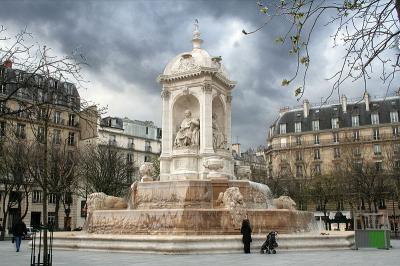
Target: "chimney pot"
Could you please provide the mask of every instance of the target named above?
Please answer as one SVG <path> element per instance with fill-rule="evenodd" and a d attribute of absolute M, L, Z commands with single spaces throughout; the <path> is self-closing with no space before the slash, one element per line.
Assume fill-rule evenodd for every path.
<path fill-rule="evenodd" d="M 304 118 L 307 118 L 309 116 L 310 106 L 309 102 L 306 98 L 303 102 L 303 112 Z"/>
<path fill-rule="evenodd" d="M 343 94 L 341 99 L 342 109 L 343 113 L 346 113 L 347 111 L 347 97 L 344 95 Z"/>

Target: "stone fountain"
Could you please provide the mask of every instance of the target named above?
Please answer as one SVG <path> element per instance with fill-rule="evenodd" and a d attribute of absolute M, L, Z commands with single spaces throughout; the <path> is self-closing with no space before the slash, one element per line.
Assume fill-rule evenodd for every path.
<path fill-rule="evenodd" d="M 200 33 L 196 22 L 192 41 L 193 47 L 192 51 L 179 54 L 168 63 L 163 73 L 157 78 L 162 87 L 162 104 L 163 108 L 162 123 L 163 132 L 162 141 L 162 153 L 160 157 L 160 181 L 152 181 L 152 164 L 146 163 L 140 169 L 142 180 L 133 184 L 125 206 L 121 199 L 98 193 L 92 194 L 88 201 L 88 215 L 85 227 L 87 234 L 60 235 L 55 237 L 54 247 L 69 247 L 124 250 L 144 252 L 184 253 L 219 252 L 232 252 L 241 250 L 240 231 L 242 220 L 248 217 L 255 234 L 261 234 L 260 239 L 271 230 L 277 231 L 281 234 L 310 231 L 314 218 L 312 213 L 294 210 L 294 202 L 282 197 L 273 202 L 269 188 L 265 185 L 235 178 L 233 160 L 231 150 L 231 92 L 237 83 L 231 80 L 221 61 L 221 57 L 212 57 L 201 46 Z"/>

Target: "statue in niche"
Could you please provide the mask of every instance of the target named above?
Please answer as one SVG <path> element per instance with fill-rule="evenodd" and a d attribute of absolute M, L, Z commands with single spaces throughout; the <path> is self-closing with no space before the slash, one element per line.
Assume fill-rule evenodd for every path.
<path fill-rule="evenodd" d="M 187 109 L 184 113 L 185 118 L 183 120 L 178 131 L 175 139 L 174 144 L 175 147 L 179 147 L 198 146 L 200 141 L 200 136 L 199 131 L 200 127 L 200 123 L 199 119 L 193 118 L 191 116 L 191 111 Z"/>
<path fill-rule="evenodd" d="M 213 112 L 212 119 L 213 138 L 213 148 L 216 149 L 226 149 L 227 143 L 226 138 L 224 134 L 220 129 L 217 122 L 217 115 L 214 113 Z"/>

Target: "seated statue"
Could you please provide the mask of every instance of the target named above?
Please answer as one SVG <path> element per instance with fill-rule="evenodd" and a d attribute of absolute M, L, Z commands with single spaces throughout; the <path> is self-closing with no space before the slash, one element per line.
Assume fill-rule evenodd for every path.
<path fill-rule="evenodd" d="M 192 118 L 191 115 L 191 111 L 187 109 L 184 113 L 185 117 L 181 123 L 181 125 L 178 131 L 174 142 L 174 146 L 179 147 L 183 147 L 199 145 L 199 133 L 200 123 L 199 119 Z"/>

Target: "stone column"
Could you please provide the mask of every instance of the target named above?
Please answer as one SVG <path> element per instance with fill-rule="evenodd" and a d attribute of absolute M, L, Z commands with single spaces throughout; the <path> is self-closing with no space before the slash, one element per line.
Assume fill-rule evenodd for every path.
<path fill-rule="evenodd" d="M 212 84 L 205 84 L 202 89 L 203 91 L 203 96 L 202 101 L 203 101 L 201 113 L 201 118 L 202 124 L 200 125 L 201 133 L 201 147 L 200 152 L 204 154 L 214 153 L 213 147 L 212 124 Z"/>
<path fill-rule="evenodd" d="M 168 180 L 170 172 L 170 159 L 172 145 L 172 141 L 170 135 L 171 127 L 170 122 L 170 108 L 169 104 L 170 96 L 170 92 L 164 88 L 161 93 L 161 96 L 163 100 L 163 104 L 162 125 L 162 150 L 160 158 L 160 180 Z"/>
<path fill-rule="evenodd" d="M 231 144 L 232 146 L 231 139 L 232 139 L 231 132 L 231 105 L 232 97 L 230 92 L 229 92 L 226 97 L 226 131 L 227 145 L 227 149 L 228 147 L 231 152 Z"/>

